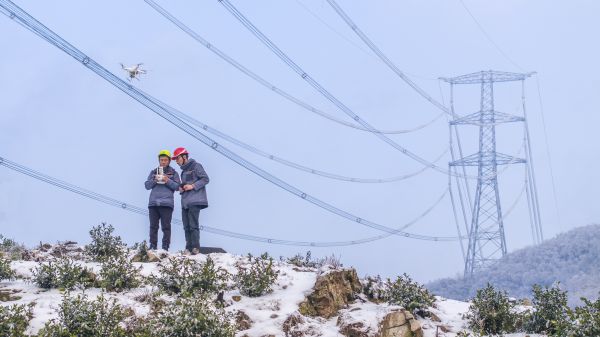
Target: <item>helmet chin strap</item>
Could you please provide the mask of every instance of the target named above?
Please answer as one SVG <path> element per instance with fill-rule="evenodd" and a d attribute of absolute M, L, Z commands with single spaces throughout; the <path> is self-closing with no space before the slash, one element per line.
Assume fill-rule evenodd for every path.
<path fill-rule="evenodd" d="M 185 165 L 188 161 L 189 163 L 189 157 L 188 159 L 186 155 L 184 158 L 183 154 L 181 157 L 182 161 L 183 161 L 181 165 L 178 166 L 182 166 Z"/>

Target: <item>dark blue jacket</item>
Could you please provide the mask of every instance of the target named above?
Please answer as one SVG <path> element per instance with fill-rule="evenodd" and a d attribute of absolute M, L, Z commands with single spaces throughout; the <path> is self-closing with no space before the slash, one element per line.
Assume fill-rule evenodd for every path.
<path fill-rule="evenodd" d="M 205 186 L 209 183 L 209 178 L 201 164 L 197 162 L 193 159 L 189 159 L 187 163 L 181 166 L 181 177 L 182 185 L 190 184 L 194 185 L 194 189 L 181 193 L 181 200 L 182 208 L 186 209 L 192 206 L 200 206 L 204 208 L 208 207 L 207 195 Z"/>
<path fill-rule="evenodd" d="M 166 184 L 160 184 L 156 183 L 155 178 L 158 169 L 153 169 L 150 173 L 145 183 L 145 188 L 148 190 L 152 190 L 150 194 L 148 206 L 165 206 L 174 208 L 174 198 L 173 193 L 178 190 L 181 183 L 179 175 L 172 167 L 168 166 L 164 168 L 164 174 L 168 176 L 169 180 Z"/>

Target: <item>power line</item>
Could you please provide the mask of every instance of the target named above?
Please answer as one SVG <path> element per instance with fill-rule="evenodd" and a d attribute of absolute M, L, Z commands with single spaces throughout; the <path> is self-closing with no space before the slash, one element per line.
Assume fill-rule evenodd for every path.
<path fill-rule="evenodd" d="M 348 38 L 329 24 L 316 13 L 313 11 L 300 0 L 295 1 L 306 11 L 318 20 L 319 22 L 339 36 L 343 39 L 350 43 L 358 49 L 365 53 L 367 56 L 373 57 L 374 55 L 368 52 L 353 41 Z M 438 81 L 438 78 L 430 77 L 422 75 L 419 75 L 405 71 L 403 72 L 411 77 L 429 81 Z"/>
<path fill-rule="evenodd" d="M 546 148 L 546 154 L 548 158 L 548 163 L 551 179 L 555 207 L 557 219 L 559 226 L 562 227 L 562 223 L 560 213 L 558 200 L 554 173 L 550 151 L 547 128 L 546 123 L 545 117 L 544 106 L 541 93 L 541 87 L 540 83 L 539 74 L 535 73 L 536 80 L 538 96 L 541 116 L 543 129 L 544 133 L 544 137 Z"/>
<path fill-rule="evenodd" d="M 379 178 L 367 178 L 351 177 L 319 170 L 300 164 L 288 160 L 266 152 L 239 140 L 211 127 L 197 120 L 166 104 L 164 104 L 172 114 L 191 125 L 198 127 L 229 142 L 247 150 L 255 154 L 289 167 L 315 175 L 337 180 L 358 183 L 389 183 L 408 179 L 420 174 L 430 168 L 428 167 L 423 167 L 414 172 L 391 177 Z M 433 161 L 435 163 L 439 162 L 449 151 L 446 149 L 436 157 Z"/>
<path fill-rule="evenodd" d="M 78 61 L 84 66 L 164 119 L 217 152 L 264 179 L 281 188 L 301 198 L 334 214 L 356 223 L 388 233 L 415 239 L 431 241 L 456 241 L 458 237 L 436 236 L 414 234 L 397 230 L 357 216 L 312 196 L 276 177 L 226 148 L 184 122 L 171 113 L 163 103 L 116 76 L 71 44 L 42 24 L 22 9 L 9 0 L 0 0 L 0 7 L 4 8 L 4 13 L 16 22 L 27 27 L 38 36 L 57 47 Z"/>
<path fill-rule="evenodd" d="M 466 11 L 471 18 L 484 36 L 495 48 L 501 55 L 513 65 L 520 70 L 524 72 L 526 71 L 502 50 L 502 49 L 487 32 L 479 21 L 474 15 L 468 7 L 463 0 L 459 0 L 462 6 Z"/>
<path fill-rule="evenodd" d="M 360 125 L 342 120 L 317 108 L 302 100 L 277 87 L 243 65 L 216 47 L 213 43 L 209 42 L 174 16 L 169 12 L 152 0 L 144 0 L 147 4 L 185 33 L 202 45 L 229 64 L 258 83 L 277 94 L 302 108 L 339 124 L 363 131 L 372 132 L 376 132 L 386 134 L 401 134 L 413 132 L 420 130 L 432 124 L 443 115 L 441 113 L 425 123 L 409 129 L 385 130 L 372 130 Z"/>
<path fill-rule="evenodd" d="M 339 100 L 323 87 L 288 56 L 276 45 L 244 16 L 240 11 L 227 0 L 217 0 L 254 35 L 297 74 L 326 98 L 354 120 L 368 129 L 376 136 L 410 158 L 443 174 L 457 175 L 464 176 L 446 169 L 440 166 L 430 162 L 405 148 L 394 141 L 385 135 L 379 132 L 372 126 Z M 449 110 L 440 104 L 440 108 L 447 112 Z M 478 179 L 478 176 L 467 176 L 467 178 Z"/>
<path fill-rule="evenodd" d="M 353 41 L 340 32 L 323 19 L 312 10 L 305 4 L 301 0 L 296 0 L 296 3 L 319 22 L 326 27 L 331 31 L 354 47 L 362 52 L 369 57 L 372 56 L 369 52 Z"/>
<path fill-rule="evenodd" d="M 0 165 L 17 172 L 62 189 L 123 210 L 142 215 L 148 216 L 148 210 L 83 188 L 44 174 L 27 167 L 11 161 L 3 157 L 0 157 Z M 251 241 L 255 241 L 272 244 L 296 246 L 328 247 L 335 246 L 347 246 L 361 244 L 375 241 L 386 238 L 393 234 L 388 233 L 356 240 L 325 242 L 295 241 L 256 236 L 224 230 L 208 226 L 202 225 L 199 230 L 209 233 Z M 397 229 L 399 231 L 406 229 L 422 219 L 438 206 L 444 198 L 448 191 L 446 189 L 437 200 L 421 214 L 412 220 Z M 177 219 L 172 219 L 173 223 L 182 224 L 181 220 Z"/>
<path fill-rule="evenodd" d="M 368 37 L 351 19 L 334 0 L 326 0 L 334 10 L 347 24 L 368 47 L 396 74 L 421 96 L 439 109 L 447 114 L 452 115 L 451 111 L 421 88 L 413 81 L 390 60 Z"/>

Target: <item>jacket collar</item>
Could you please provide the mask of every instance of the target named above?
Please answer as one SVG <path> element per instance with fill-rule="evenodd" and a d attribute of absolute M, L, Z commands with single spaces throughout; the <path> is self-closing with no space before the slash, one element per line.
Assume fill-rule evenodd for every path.
<path fill-rule="evenodd" d="M 195 164 L 195 160 L 193 159 L 189 159 L 187 163 L 181 166 L 182 171 L 183 170 L 186 170 L 190 168 Z"/>

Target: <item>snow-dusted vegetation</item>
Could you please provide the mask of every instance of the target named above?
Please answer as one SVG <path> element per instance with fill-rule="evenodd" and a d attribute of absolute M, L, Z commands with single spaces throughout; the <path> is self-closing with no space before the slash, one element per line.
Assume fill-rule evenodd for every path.
<path fill-rule="evenodd" d="M 240 256 L 224 253 L 190 256 L 158 250 L 148 250 L 144 242 L 128 248 L 109 225 L 100 225 L 90 230 L 91 242 L 84 247 L 69 241 L 55 244 L 43 244 L 30 250 L 11 240 L 0 238 L 0 335 L 53 337 L 82 336 L 98 337 L 129 336 L 147 337 L 162 336 L 281 336 L 440 337 L 497 335 L 516 336 L 541 336 L 545 334 L 569 337 L 595 336 L 600 333 L 600 301 L 588 301 L 573 310 L 567 306 L 567 293 L 557 287 L 534 287 L 532 301 L 514 301 L 506 292 L 489 285 L 479 290 L 471 302 L 462 302 L 437 296 L 405 274 L 384 281 L 378 276 L 359 278 L 356 270 L 344 267 L 336 257 L 312 260 L 309 253 L 288 258 L 273 259 L 266 253 L 260 256 Z"/>

